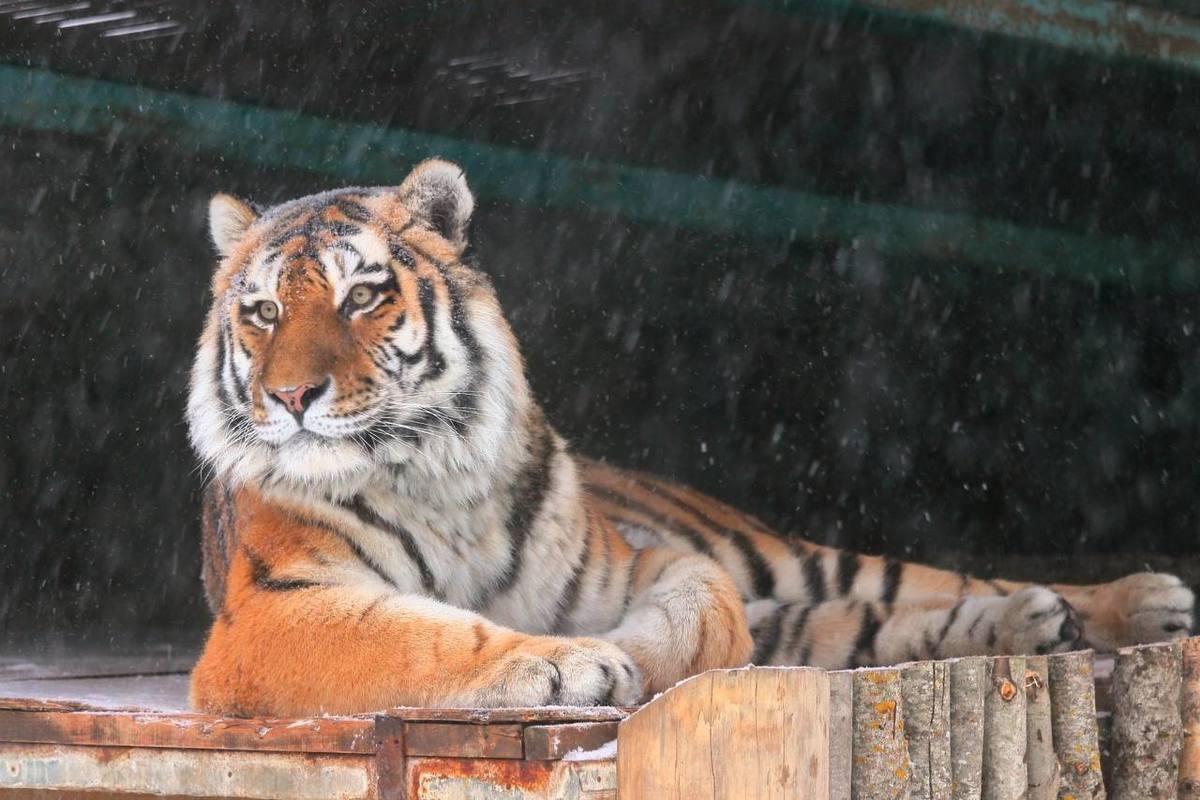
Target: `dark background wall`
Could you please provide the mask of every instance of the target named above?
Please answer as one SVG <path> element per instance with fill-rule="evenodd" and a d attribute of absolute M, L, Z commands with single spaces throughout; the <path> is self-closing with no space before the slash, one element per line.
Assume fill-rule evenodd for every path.
<path fill-rule="evenodd" d="M 974 248 L 905 247 L 918 233 L 899 228 L 888 238 L 791 234 L 771 237 L 661 214 L 652 220 L 586 202 L 515 202 L 496 175 L 486 176 L 472 248 L 497 285 L 552 420 L 586 453 L 671 475 L 756 513 L 782 529 L 834 544 L 1027 577 L 1101 578 L 1153 564 L 1197 575 L 1198 411 L 1194 198 L 1200 195 L 1200 72 L 851 12 L 793 13 L 741 3 L 618 3 L 565 15 L 556 3 L 484 3 L 260 5 L 235 11 L 159 3 L 155 19 L 180 23 L 149 38 L 0 17 L 0 82 L 26 71 L 154 89 L 343 122 L 378 125 L 526 154 L 657 169 L 736 185 L 801 191 L 877 217 L 897 209 L 1018 226 L 1016 238 L 1060 237 L 1081 247 L 1100 242 L 1099 257 L 1011 257 L 982 228 Z M 282 167 L 247 134 L 227 152 L 166 133 L 147 135 L 120 115 L 86 130 L 68 105 L 37 118 L 0 110 L 0 640 L 49 631 L 103 638 L 134 630 L 198 630 L 207 621 L 198 585 L 197 502 L 200 484 L 182 421 L 188 366 L 204 309 L 212 258 L 203 217 L 209 195 L 221 189 L 269 203 L 346 182 L 330 159 Z M 372 182 L 397 182 L 405 172 L 399 164 Z"/>

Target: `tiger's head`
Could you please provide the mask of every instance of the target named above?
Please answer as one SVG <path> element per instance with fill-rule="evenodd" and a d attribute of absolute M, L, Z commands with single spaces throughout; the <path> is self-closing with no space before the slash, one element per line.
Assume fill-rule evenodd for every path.
<path fill-rule="evenodd" d="M 474 200 L 459 166 L 433 159 L 417 166 L 399 187 L 351 188 L 304 197 L 261 211 L 226 194 L 217 194 L 210 203 L 210 231 L 220 258 L 212 283 L 213 300 L 192 371 L 188 413 L 191 442 L 201 457 L 227 480 L 354 487 L 379 468 L 407 467 L 441 471 L 443 478 L 496 455 L 527 395 L 520 357 L 488 279 L 461 261 Z"/>

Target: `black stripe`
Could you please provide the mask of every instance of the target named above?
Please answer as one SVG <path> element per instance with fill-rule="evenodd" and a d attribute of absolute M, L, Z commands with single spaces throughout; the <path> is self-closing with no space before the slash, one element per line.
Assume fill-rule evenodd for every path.
<path fill-rule="evenodd" d="M 418 283 L 418 291 L 419 301 L 426 327 L 425 338 L 422 348 L 428 359 L 428 368 L 424 375 L 419 379 L 418 384 L 437 378 L 445 372 L 446 366 L 445 359 L 437 347 L 435 340 L 435 303 L 436 297 L 432 282 L 427 278 L 421 278 Z"/>
<path fill-rule="evenodd" d="M 862 617 L 859 633 L 856 639 L 852 659 L 852 666 L 866 666 L 873 660 L 875 639 L 881 627 L 881 623 L 875 615 L 873 610 L 869 604 L 863 604 Z"/>
<path fill-rule="evenodd" d="M 836 571 L 838 592 L 839 596 L 845 596 L 849 593 L 860 567 L 860 560 L 858 555 L 849 551 L 839 551 Z"/>
<path fill-rule="evenodd" d="M 635 580 L 634 580 L 637 564 L 645 551 L 638 551 L 626 562 L 625 577 L 625 587 L 623 600 L 621 608 L 622 613 L 628 609 L 632 600 Z"/>
<path fill-rule="evenodd" d="M 804 559 L 803 568 L 806 587 L 811 604 L 816 605 L 826 601 L 827 594 L 822 555 L 818 552 L 814 551 Z"/>
<path fill-rule="evenodd" d="M 332 534 L 340 539 L 349 547 L 353 554 L 378 576 L 381 580 L 398 590 L 402 589 L 392 577 L 388 575 L 378 563 L 368 555 L 354 539 L 336 527 L 321 520 L 290 512 L 288 516 L 300 524 L 318 528 Z"/>
<path fill-rule="evenodd" d="M 672 488 L 638 476 L 632 476 L 637 484 L 656 497 L 669 503 L 678 509 L 697 518 L 712 531 L 730 540 L 741 553 L 751 573 L 755 596 L 764 598 L 773 596 L 775 587 L 775 578 L 766 560 L 743 531 L 723 525 L 698 506 L 677 494 Z"/>
<path fill-rule="evenodd" d="M 1004 588 L 1000 586 L 996 580 L 988 580 L 987 584 L 998 596 L 1007 597 L 1009 593 Z"/>
<path fill-rule="evenodd" d="M 590 527 L 585 530 L 585 542 L 579 559 L 572 569 L 572 573 L 559 598 L 555 619 L 551 627 L 551 633 L 561 633 L 577 603 L 581 587 L 582 577 L 589 560 L 592 536 Z"/>
<path fill-rule="evenodd" d="M 409 268 L 415 266 L 415 262 L 412 253 L 402 245 L 393 241 L 389 247 L 391 255 L 394 260 Z M 404 228 L 411 227 L 411 223 Z"/>
<path fill-rule="evenodd" d="M 965 601 L 960 599 L 951 609 L 945 622 L 938 635 L 936 642 L 936 650 L 940 655 L 944 641 L 955 621 Z"/>
<path fill-rule="evenodd" d="M 791 656 L 797 645 L 801 641 L 812 606 L 801 606 L 792 603 L 792 607 L 797 609 L 796 617 L 789 623 L 787 634 L 780 648 L 780 653 L 789 665 L 802 663 Z"/>
<path fill-rule="evenodd" d="M 552 482 L 552 464 L 559 451 L 548 428 L 544 423 L 536 426 L 532 434 L 528 459 L 513 483 L 511 491 L 511 502 L 505 525 L 510 544 L 510 552 L 507 570 L 493 590 L 492 594 L 506 591 L 514 585 L 521 573 L 525 544 L 531 529 L 541 511 Z"/>
<path fill-rule="evenodd" d="M 273 577 L 267 564 L 252 550 L 247 546 L 242 546 L 243 553 L 249 562 L 252 570 L 252 581 L 261 589 L 269 591 L 293 591 L 321 587 L 320 583 L 302 579 L 278 579 Z"/>
<path fill-rule="evenodd" d="M 234 405 L 224 381 L 225 364 L 227 359 L 228 339 L 225 321 L 220 321 L 218 325 L 218 356 L 215 368 L 215 379 L 219 400 L 222 405 L 223 416 L 228 418 L 234 410 Z"/>
<path fill-rule="evenodd" d="M 752 664 L 762 666 L 770 663 L 770 659 L 778 645 L 781 632 L 781 625 L 783 614 L 791 605 L 780 605 L 768 618 L 761 627 L 754 632 L 755 647 L 751 659 Z"/>
<path fill-rule="evenodd" d="M 416 566 L 420 575 L 423 590 L 438 597 L 442 596 L 435 583 L 432 573 L 409 531 L 397 524 L 382 517 L 370 507 L 361 495 L 357 495 L 347 501 L 343 501 L 341 505 L 356 516 L 361 522 L 389 533 L 399 540 L 409 558 Z"/>
<path fill-rule="evenodd" d="M 653 509 L 648 508 L 628 497 L 599 484 L 590 483 L 586 486 L 591 493 L 600 495 L 602 499 L 636 513 L 649 519 L 662 531 L 676 534 L 685 538 L 695 551 L 710 557 L 714 556 L 711 544 L 696 530 L 677 520 L 668 519 Z"/>
<path fill-rule="evenodd" d="M 337 208 L 344 216 L 353 221 L 359 223 L 365 223 L 371 221 L 373 216 L 369 210 L 356 200 L 345 197 L 339 197 L 334 200 L 334 203 Z"/>
<path fill-rule="evenodd" d="M 406 243 L 411 250 L 434 265 L 442 278 L 449 298 L 451 328 L 468 354 L 468 366 L 472 373 L 472 379 L 469 388 L 473 390 L 484 355 L 482 348 L 470 329 L 465 305 L 460 288 L 451 274 L 450 266 L 434 257 L 422 249 L 410 243 Z M 469 416 L 478 411 L 478 402 L 474 390 L 455 396 L 455 403 L 462 413 Z"/>
<path fill-rule="evenodd" d="M 233 357 L 232 341 L 229 345 L 229 352 L 227 356 L 229 371 L 234 385 L 235 395 L 242 404 L 248 406 L 250 403 L 250 399 L 247 385 L 242 381 L 237 369 L 236 362 Z M 231 340 L 235 338 L 231 330 L 228 338 Z"/>
<path fill-rule="evenodd" d="M 804 608 L 799 618 L 796 622 L 792 634 L 793 647 L 796 642 L 801 641 L 812 609 L 811 606 Z M 803 642 L 798 655 L 794 663 L 799 666 L 803 666 L 808 663 L 811 653 L 811 642 Z"/>
<path fill-rule="evenodd" d="M 890 605 L 894 603 L 898 593 L 904 566 L 903 562 L 887 558 L 884 562 L 883 583 L 880 600 L 884 603 Z"/>

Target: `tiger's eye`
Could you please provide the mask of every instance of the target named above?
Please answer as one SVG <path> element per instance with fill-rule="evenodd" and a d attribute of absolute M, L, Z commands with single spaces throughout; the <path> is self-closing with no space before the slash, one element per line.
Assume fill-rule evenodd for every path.
<path fill-rule="evenodd" d="M 357 284 L 350 290 L 349 297 L 354 304 L 361 306 L 367 305 L 374 296 L 375 290 L 371 287 L 364 284 Z"/>
<path fill-rule="evenodd" d="M 265 300 L 259 303 L 257 309 L 258 315 L 264 320 L 269 322 L 275 320 L 278 316 L 279 310 L 276 302 Z"/>

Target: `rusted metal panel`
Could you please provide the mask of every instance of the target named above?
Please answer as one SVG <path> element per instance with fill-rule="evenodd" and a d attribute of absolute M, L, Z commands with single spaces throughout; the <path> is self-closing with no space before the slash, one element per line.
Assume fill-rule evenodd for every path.
<path fill-rule="evenodd" d="M 412 758 L 407 763 L 409 800 L 615 800 L 617 783 L 615 760 L 589 761 L 528 761 L 516 760 Z"/>
<path fill-rule="evenodd" d="M 572 752 L 584 752 L 593 751 L 616 739 L 618 722 L 588 722 L 547 725 L 529 725 L 524 730 L 524 757 L 529 760 L 549 760 L 560 759 Z"/>
<path fill-rule="evenodd" d="M 245 750 L 273 752 L 350 753 L 371 754 L 375 749 L 373 720 L 358 718 L 325 718 L 285 720 L 224 718 L 197 714 L 170 714 L 0 711 L 0 742 L 50 743 L 161 748 Z"/>
<path fill-rule="evenodd" d="M 6 743 L 0 746 L 0 790 L 14 789 L 105 792 L 115 795 L 130 793 L 173 795 L 182 797 L 289 798 L 299 800 L 375 800 L 377 796 L 373 757 L 363 755 L 275 753 Z"/>
<path fill-rule="evenodd" d="M 448 723 L 405 722 L 404 727 L 404 744 L 406 756 L 439 756 L 469 758 L 488 758 L 519 759 L 523 757 L 523 743 L 522 726 L 510 723 L 483 725 Z"/>
<path fill-rule="evenodd" d="M 404 724 L 395 722 L 381 725 L 378 719 L 375 726 L 376 757 L 375 766 L 376 771 L 377 789 L 380 800 L 405 800 L 407 793 L 406 757 L 404 750 Z"/>

